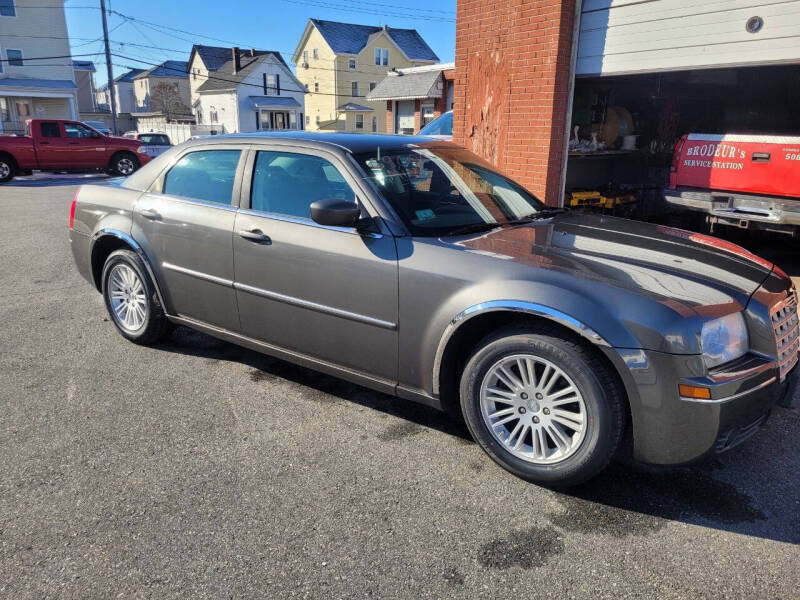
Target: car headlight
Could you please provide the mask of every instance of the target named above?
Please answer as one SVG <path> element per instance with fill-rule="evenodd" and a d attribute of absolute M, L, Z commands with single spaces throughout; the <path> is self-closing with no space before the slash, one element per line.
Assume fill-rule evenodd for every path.
<path fill-rule="evenodd" d="M 743 315 L 739 312 L 730 314 L 704 323 L 701 332 L 701 346 L 705 365 L 710 368 L 733 360 L 748 352 L 748 334 Z"/>
<path fill-rule="evenodd" d="M 137 152 L 140 153 L 147 153 L 147 147 L 144 145 L 137 147 Z"/>

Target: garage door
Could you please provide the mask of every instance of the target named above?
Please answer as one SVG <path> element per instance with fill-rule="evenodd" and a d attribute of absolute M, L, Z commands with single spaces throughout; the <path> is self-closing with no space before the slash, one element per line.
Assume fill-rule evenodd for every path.
<path fill-rule="evenodd" d="M 800 0 L 583 0 L 576 75 L 612 75 L 641 72 L 786 63 L 800 63 Z"/>

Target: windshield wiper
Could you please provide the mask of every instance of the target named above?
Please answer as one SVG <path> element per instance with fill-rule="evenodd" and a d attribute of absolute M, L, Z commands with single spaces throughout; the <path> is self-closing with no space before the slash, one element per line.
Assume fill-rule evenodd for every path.
<path fill-rule="evenodd" d="M 552 207 L 546 207 L 541 209 L 534 213 L 525 216 L 523 219 L 537 219 L 548 218 L 554 215 L 563 213 L 568 211 L 566 208 Z"/>
<path fill-rule="evenodd" d="M 455 236 L 488 231 L 502 227 L 522 225 L 530 223 L 535 220 L 547 218 L 560 213 L 566 212 L 566 208 L 545 208 L 520 218 L 503 222 L 480 222 L 471 224 L 452 230 L 445 235 L 450 236 Z"/>
<path fill-rule="evenodd" d="M 489 231 L 497 228 L 527 224 L 533 221 L 534 217 L 524 217 L 524 218 L 501 222 L 478 222 L 455 229 L 447 233 L 448 236 L 454 236 Z"/>

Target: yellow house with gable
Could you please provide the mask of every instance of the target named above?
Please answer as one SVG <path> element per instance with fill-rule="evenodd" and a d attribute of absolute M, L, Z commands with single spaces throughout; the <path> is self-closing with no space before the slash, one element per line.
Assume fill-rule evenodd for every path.
<path fill-rule="evenodd" d="M 386 132 L 387 103 L 366 101 L 366 96 L 391 70 L 438 63 L 438 57 L 416 30 L 361 25 L 314 19 L 309 19 L 293 57 L 297 79 L 306 86 L 308 93 L 305 98 L 306 115 L 305 126 L 306 130 L 370 132 Z"/>

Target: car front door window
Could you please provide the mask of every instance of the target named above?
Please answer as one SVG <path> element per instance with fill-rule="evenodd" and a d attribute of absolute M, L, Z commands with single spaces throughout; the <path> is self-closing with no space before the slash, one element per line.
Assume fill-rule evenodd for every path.
<path fill-rule="evenodd" d="M 310 218 L 310 205 L 315 201 L 326 198 L 337 198 L 355 200 L 355 194 L 334 165 L 320 157 L 305 154 L 267 151 L 259 151 L 256 159 L 252 182 L 251 209 L 256 211 L 300 218 Z"/>

